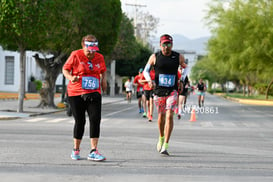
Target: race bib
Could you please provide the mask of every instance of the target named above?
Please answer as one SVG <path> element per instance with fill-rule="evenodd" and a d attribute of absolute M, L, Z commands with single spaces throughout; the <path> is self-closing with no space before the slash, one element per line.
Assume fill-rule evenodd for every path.
<path fill-rule="evenodd" d="M 175 75 L 163 74 L 159 74 L 159 86 L 168 87 L 173 87 L 175 84 Z"/>
<path fill-rule="evenodd" d="M 83 89 L 94 90 L 99 88 L 99 79 L 94 77 L 82 77 L 82 87 Z"/>
<path fill-rule="evenodd" d="M 139 91 L 142 92 L 143 91 L 143 87 L 140 87 Z"/>

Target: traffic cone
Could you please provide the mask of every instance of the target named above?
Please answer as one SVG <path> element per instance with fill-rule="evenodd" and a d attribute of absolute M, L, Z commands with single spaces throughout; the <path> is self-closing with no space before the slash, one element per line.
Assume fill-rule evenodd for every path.
<path fill-rule="evenodd" d="M 195 108 L 192 108 L 191 115 L 191 117 L 189 121 L 194 122 L 196 121 L 196 117 Z"/>

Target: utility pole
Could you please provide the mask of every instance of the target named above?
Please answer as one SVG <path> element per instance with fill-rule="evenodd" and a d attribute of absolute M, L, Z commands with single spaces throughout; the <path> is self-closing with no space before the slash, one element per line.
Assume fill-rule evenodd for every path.
<path fill-rule="evenodd" d="M 134 7 L 135 8 L 134 23 L 134 33 L 137 38 L 137 22 L 138 12 L 138 8 L 147 7 L 146 5 L 136 4 L 125 3 L 125 5 Z"/>

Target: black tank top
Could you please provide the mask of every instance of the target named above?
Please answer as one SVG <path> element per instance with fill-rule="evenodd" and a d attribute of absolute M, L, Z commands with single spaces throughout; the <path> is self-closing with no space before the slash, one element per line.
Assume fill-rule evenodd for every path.
<path fill-rule="evenodd" d="M 156 58 L 156 62 L 154 66 L 155 70 L 155 81 L 156 85 L 155 90 L 155 94 L 164 92 L 168 92 L 169 93 L 174 90 L 178 90 L 178 84 L 177 86 L 178 79 L 178 75 L 177 75 L 179 64 L 179 56 L 180 54 L 174 51 L 172 51 L 170 56 L 164 56 L 161 51 L 156 53 L 155 54 Z M 159 96 L 164 94 L 158 94 Z M 166 94 L 164 95 L 168 95 L 170 94 Z"/>
<path fill-rule="evenodd" d="M 204 83 L 202 81 L 201 85 L 199 82 L 197 86 L 199 91 L 204 91 Z"/>

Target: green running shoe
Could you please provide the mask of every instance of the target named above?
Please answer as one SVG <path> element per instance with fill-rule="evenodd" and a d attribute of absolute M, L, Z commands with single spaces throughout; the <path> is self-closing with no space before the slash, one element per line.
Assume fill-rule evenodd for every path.
<path fill-rule="evenodd" d="M 164 143 L 160 152 L 161 155 L 164 156 L 169 156 L 169 154 L 167 150 L 168 148 L 168 143 Z"/>
<path fill-rule="evenodd" d="M 143 115 L 144 118 L 148 117 L 147 116 L 146 112 L 144 112 Z"/>
<path fill-rule="evenodd" d="M 159 139 L 157 145 L 157 151 L 160 152 L 162 148 L 164 141 L 164 135 L 163 137 L 159 137 Z"/>

